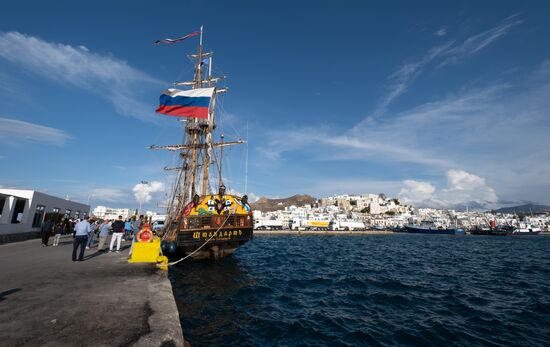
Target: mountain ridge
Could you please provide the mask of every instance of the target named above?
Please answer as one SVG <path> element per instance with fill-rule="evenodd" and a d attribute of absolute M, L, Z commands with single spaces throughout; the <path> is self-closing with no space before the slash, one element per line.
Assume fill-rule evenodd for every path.
<path fill-rule="evenodd" d="M 500 208 L 493 211 L 500 213 L 510 213 L 527 214 L 531 213 L 535 214 L 544 213 L 550 212 L 550 206 L 531 203 L 522 205 L 509 207 Z"/>
<path fill-rule="evenodd" d="M 259 210 L 263 212 L 269 212 L 283 209 L 292 205 L 297 206 L 302 206 L 308 204 L 314 204 L 317 200 L 316 198 L 309 195 L 303 195 L 297 194 L 287 198 L 282 198 L 272 199 L 265 197 L 261 197 L 255 202 L 251 204 L 254 210 Z"/>

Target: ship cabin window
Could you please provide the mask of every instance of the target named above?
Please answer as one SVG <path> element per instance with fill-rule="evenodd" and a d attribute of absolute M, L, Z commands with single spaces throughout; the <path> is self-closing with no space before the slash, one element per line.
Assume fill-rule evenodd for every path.
<path fill-rule="evenodd" d="M 209 227 L 211 226 L 212 218 L 208 216 L 209 217 L 203 217 L 202 220 L 202 224 L 203 226 L 207 226 Z"/>
<path fill-rule="evenodd" d="M 238 226 L 244 227 L 245 225 L 245 218 L 243 217 L 239 217 L 238 222 Z"/>
<path fill-rule="evenodd" d="M 37 205 L 35 213 L 33 220 L 32 225 L 33 228 L 37 228 L 41 226 L 42 224 L 45 208 L 45 206 L 41 205 Z"/>
<path fill-rule="evenodd" d="M 25 209 L 26 201 L 25 199 L 17 199 L 15 205 L 11 221 L 12 224 L 16 224 L 21 222 L 22 220 L 24 209 Z"/>
<path fill-rule="evenodd" d="M 227 220 L 226 225 L 229 226 L 234 226 L 235 224 L 235 218 L 234 216 L 230 216 Z"/>
<path fill-rule="evenodd" d="M 192 229 L 200 228 L 200 218 L 190 218 L 189 221 L 189 227 Z"/>
<path fill-rule="evenodd" d="M 58 213 L 60 212 L 60 208 L 53 208 L 52 212 L 57 214 Z"/>
<path fill-rule="evenodd" d="M 78 219 L 80 216 L 80 211 L 76 211 L 75 214 L 75 219 Z"/>
<path fill-rule="evenodd" d="M 70 217 L 72 211 L 70 209 L 66 209 L 65 211 L 64 218 L 66 219 Z"/>

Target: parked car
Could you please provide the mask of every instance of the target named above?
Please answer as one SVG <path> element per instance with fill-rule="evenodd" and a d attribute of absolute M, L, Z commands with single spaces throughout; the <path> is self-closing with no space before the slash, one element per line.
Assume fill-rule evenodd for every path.
<path fill-rule="evenodd" d="M 153 222 L 152 229 L 154 231 L 158 230 L 162 230 L 164 227 L 164 221 L 160 220 Z"/>

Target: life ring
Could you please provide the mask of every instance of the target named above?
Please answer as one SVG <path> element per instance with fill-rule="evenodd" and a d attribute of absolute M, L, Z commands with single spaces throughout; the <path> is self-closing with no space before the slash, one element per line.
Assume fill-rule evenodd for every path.
<path fill-rule="evenodd" d="M 137 238 L 138 242 L 151 242 L 153 237 L 152 233 L 150 229 L 150 225 L 148 224 L 147 224 L 143 226 L 142 230 L 138 233 Z"/>

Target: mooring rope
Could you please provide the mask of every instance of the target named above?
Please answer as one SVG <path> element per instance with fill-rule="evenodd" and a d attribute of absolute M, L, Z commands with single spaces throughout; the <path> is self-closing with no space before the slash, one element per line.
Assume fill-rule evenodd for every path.
<path fill-rule="evenodd" d="M 169 264 L 157 264 L 157 266 L 171 266 L 177 264 L 182 261 L 190 257 L 195 254 L 213 239 L 221 229 L 232 215 L 236 212 L 237 208 L 235 207 L 227 216 L 227 217 L 220 226 L 213 234 L 209 239 L 205 241 L 202 245 L 191 253 L 184 257 L 176 261 L 168 263 Z"/>

